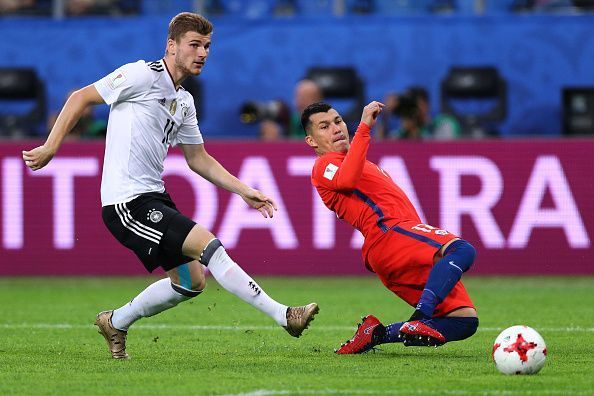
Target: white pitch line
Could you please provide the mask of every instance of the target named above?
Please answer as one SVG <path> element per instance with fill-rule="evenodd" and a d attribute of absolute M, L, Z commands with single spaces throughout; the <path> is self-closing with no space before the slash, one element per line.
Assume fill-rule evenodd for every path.
<path fill-rule="evenodd" d="M 232 394 L 226 394 L 221 396 L 263 396 L 286 395 L 340 395 L 344 394 L 351 395 L 382 395 L 386 394 L 393 395 L 409 394 L 428 395 L 432 395 L 436 394 L 441 395 L 464 395 L 475 394 L 477 392 L 458 389 L 443 389 L 439 390 L 417 389 L 412 392 L 410 390 L 402 391 L 395 389 L 387 391 L 381 391 L 354 389 L 331 389 L 309 390 L 282 390 L 261 389 L 248 392 Z M 486 396 L 539 395 L 547 394 L 548 395 L 563 395 L 567 394 L 567 390 L 553 390 L 532 392 L 524 390 L 520 391 L 515 391 L 483 390 L 480 394 Z M 586 395 L 586 392 L 571 393 L 577 395 Z"/>
<path fill-rule="evenodd" d="M 394 395 L 399 393 L 392 391 L 377 391 L 350 389 L 332 389 L 310 390 L 278 390 L 260 389 L 249 392 L 234 394 L 227 394 L 221 396 L 263 396 L 286 395 L 323 395 L 332 394 L 363 395 L 386 394 Z"/>
<path fill-rule="evenodd" d="M 239 325 L 235 326 L 211 325 L 186 325 L 164 324 L 138 324 L 133 327 L 134 330 L 194 330 L 217 331 L 274 331 L 281 330 L 280 326 L 259 326 Z M 0 323 L 0 329 L 67 329 L 87 329 L 95 327 L 89 324 L 48 323 Z M 594 332 L 594 328 L 582 327 L 559 327 L 555 328 L 547 327 L 539 328 L 538 332 Z M 353 326 L 321 326 L 313 324 L 310 330 L 319 331 L 351 331 L 357 328 Z M 485 327 L 479 327 L 477 331 L 484 332 L 499 332 L 505 328 Z"/>

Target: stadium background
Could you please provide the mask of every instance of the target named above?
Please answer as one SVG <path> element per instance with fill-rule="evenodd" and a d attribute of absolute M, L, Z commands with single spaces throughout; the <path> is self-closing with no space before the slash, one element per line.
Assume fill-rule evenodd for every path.
<path fill-rule="evenodd" d="M 293 86 L 312 66 L 354 67 L 363 82 L 365 100 L 380 99 L 389 91 L 399 91 L 411 85 L 424 85 L 430 92 L 433 112 L 439 111 L 440 84 L 452 66 L 494 66 L 507 83 L 507 115 L 497 126 L 497 135 L 480 141 L 420 142 L 383 141 L 369 151 L 413 197 L 429 224 L 439 225 L 473 242 L 479 251 L 475 274 L 593 274 L 594 187 L 592 182 L 594 141 L 590 136 L 567 137 L 563 125 L 563 87 L 594 87 L 594 15 L 571 7 L 551 12 L 510 12 L 511 1 L 461 1 L 448 13 L 433 14 L 410 2 L 392 2 L 393 8 L 359 15 L 349 11 L 335 16 L 334 4 L 352 2 L 310 1 L 302 14 L 276 18 L 268 9 L 252 14 L 249 5 L 275 3 L 258 1 L 234 2 L 243 6 L 210 16 L 215 26 L 211 55 L 199 80 L 201 87 L 199 123 L 210 151 L 231 171 L 281 202 L 280 214 L 272 221 L 262 222 L 227 194 L 205 185 L 185 171 L 180 152 L 174 149 L 168 160 L 166 182 L 179 207 L 213 229 L 248 272 L 259 274 L 365 274 L 353 232 L 320 208 L 307 177 L 313 154 L 300 142 L 257 143 L 255 126 L 240 123 L 238 110 L 245 101 L 281 99 L 291 103 Z M 0 275 L 130 275 L 144 272 L 132 254 L 119 247 L 100 222 L 99 188 L 103 141 L 68 141 L 49 168 L 33 174 L 20 161 L 20 152 L 39 143 L 47 131 L 40 123 L 25 134 L 11 136 L 3 129 L 0 145 L 0 219 L 1 223 Z M 97 80 L 122 64 L 142 59 L 155 60 L 162 57 L 167 23 L 174 14 L 204 2 L 148 2 L 140 3 L 139 15 L 113 17 L 88 15 L 62 18 L 4 15 L 0 21 L 0 68 L 33 67 L 45 84 L 48 114 L 59 109 L 67 92 Z M 0 103 L 0 114 L 21 109 L 5 96 Z M 99 118 L 107 116 L 107 105 L 96 109 Z"/>

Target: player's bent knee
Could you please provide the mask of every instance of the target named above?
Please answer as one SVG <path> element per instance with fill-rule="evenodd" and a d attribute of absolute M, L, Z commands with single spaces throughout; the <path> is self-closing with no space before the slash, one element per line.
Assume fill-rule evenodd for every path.
<path fill-rule="evenodd" d="M 205 289 L 206 285 L 206 281 L 205 277 L 200 278 L 202 279 L 192 280 L 191 289 L 191 290 L 199 292 L 201 292 Z"/>
<path fill-rule="evenodd" d="M 475 334 L 478 328 L 479 322 L 478 317 L 444 317 L 435 319 L 434 318 L 435 326 L 446 338 L 447 342 L 464 340 Z"/>
<path fill-rule="evenodd" d="M 478 317 L 469 317 L 465 318 L 460 318 L 463 319 L 463 326 L 462 337 L 464 337 L 460 339 L 465 339 L 470 337 L 475 334 L 477 330 L 479 325 L 479 321 Z"/>
<path fill-rule="evenodd" d="M 210 240 L 202 252 L 199 258 L 199 262 L 207 267 L 210 261 L 210 260 L 216 251 L 221 247 L 223 247 L 222 243 L 217 238 L 213 238 L 215 239 Z"/>
<path fill-rule="evenodd" d="M 473 245 L 466 241 L 467 240 L 459 239 L 449 245 L 445 251 L 443 256 L 446 257 L 455 258 L 456 265 L 464 272 L 468 271 L 474 263 L 476 256 L 476 250 Z"/>
<path fill-rule="evenodd" d="M 208 245 L 208 241 L 212 241 L 211 240 L 216 237 L 209 231 L 205 228 L 197 224 L 196 223 L 185 239 L 182 246 L 182 253 L 187 256 L 193 258 L 197 260 L 201 252 L 202 246 Z"/>
<path fill-rule="evenodd" d="M 477 317 L 459 317 L 457 318 L 448 318 L 453 321 L 454 321 L 455 329 L 452 329 L 446 338 L 448 341 L 460 341 L 469 338 L 475 334 L 477 330 L 479 325 L 479 321 Z"/>
<path fill-rule="evenodd" d="M 445 317 L 478 317 L 476 309 L 472 307 L 466 306 L 465 307 L 461 307 L 452 311 L 448 313 Z"/>

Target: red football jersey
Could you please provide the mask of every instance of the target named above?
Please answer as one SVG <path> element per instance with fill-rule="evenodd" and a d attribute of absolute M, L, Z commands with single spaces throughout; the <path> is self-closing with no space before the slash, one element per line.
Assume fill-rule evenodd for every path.
<path fill-rule="evenodd" d="M 402 221 L 409 220 L 422 223 L 414 207 L 402 189 L 396 185 L 389 175 L 378 166 L 365 158 L 370 141 L 370 128 L 363 122 L 358 128 L 349 150 L 346 154 L 333 152 L 325 154 L 317 159 L 313 168 L 311 179 L 325 205 L 339 217 L 358 229 L 366 239 L 363 248 L 364 257 L 367 249 L 374 241 L 391 227 Z"/>

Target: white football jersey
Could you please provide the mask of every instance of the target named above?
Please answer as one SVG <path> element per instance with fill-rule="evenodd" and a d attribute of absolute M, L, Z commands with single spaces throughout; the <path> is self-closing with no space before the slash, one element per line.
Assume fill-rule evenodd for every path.
<path fill-rule="evenodd" d="M 165 190 L 162 178 L 163 166 L 169 147 L 179 144 L 203 144 L 203 139 L 197 123 L 196 111 L 192 95 L 181 87 L 177 91 L 163 60 L 148 63 L 142 60 L 123 66 L 93 84 L 107 104 L 111 105 L 108 122 L 101 188 L 101 200 L 103 206 L 130 201 L 142 193 L 153 192 L 161 192 Z"/>

